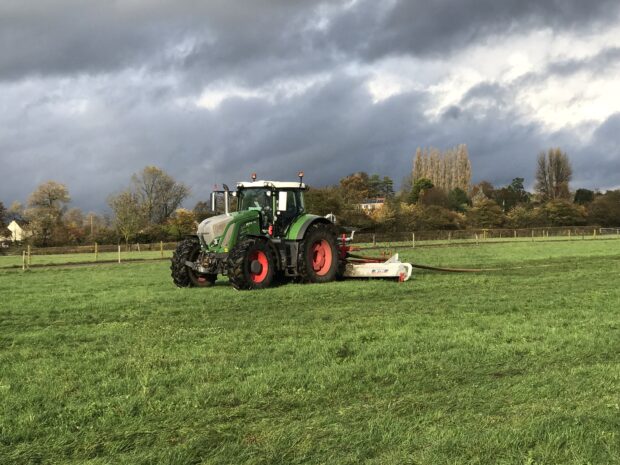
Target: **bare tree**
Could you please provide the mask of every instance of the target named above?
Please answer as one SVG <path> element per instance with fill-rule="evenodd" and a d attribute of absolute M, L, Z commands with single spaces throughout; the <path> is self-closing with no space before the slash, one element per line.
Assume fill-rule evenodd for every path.
<path fill-rule="evenodd" d="M 545 152 L 540 153 L 537 160 L 536 181 L 536 190 L 542 201 L 558 199 L 570 199 L 569 183 L 572 177 L 572 168 L 568 156 L 558 148 L 553 148 Z"/>
<path fill-rule="evenodd" d="M 443 189 L 446 193 L 458 188 L 468 193 L 471 180 L 471 166 L 466 145 L 462 144 L 442 153 L 439 149 L 434 148 L 426 149 L 417 148 L 414 160 L 414 165 L 412 175 L 413 183 L 421 179 L 430 179 L 435 187 Z"/>
<path fill-rule="evenodd" d="M 154 166 L 146 166 L 141 173 L 132 175 L 133 190 L 137 198 L 139 203 L 142 207 L 148 221 L 153 224 L 163 224 L 190 194 L 190 189 L 185 185 L 176 181 L 162 169 Z"/>

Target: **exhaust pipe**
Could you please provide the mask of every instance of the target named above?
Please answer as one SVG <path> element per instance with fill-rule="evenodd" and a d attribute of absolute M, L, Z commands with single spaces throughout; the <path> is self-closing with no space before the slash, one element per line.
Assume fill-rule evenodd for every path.
<path fill-rule="evenodd" d="M 224 202 L 225 214 L 228 216 L 230 216 L 229 209 L 229 187 L 225 184 L 223 184 L 224 192 Z"/>
<path fill-rule="evenodd" d="M 212 192 L 211 194 L 210 205 L 211 208 L 210 208 L 213 213 L 216 213 L 217 211 L 216 198 L 216 192 Z"/>

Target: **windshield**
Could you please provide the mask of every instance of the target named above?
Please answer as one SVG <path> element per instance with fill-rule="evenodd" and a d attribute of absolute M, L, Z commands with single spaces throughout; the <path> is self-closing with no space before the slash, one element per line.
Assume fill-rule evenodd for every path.
<path fill-rule="evenodd" d="M 271 190 L 266 188 L 252 188 L 250 189 L 244 189 L 239 191 L 239 211 L 250 210 L 264 210 L 265 208 L 270 209 L 272 201 Z"/>

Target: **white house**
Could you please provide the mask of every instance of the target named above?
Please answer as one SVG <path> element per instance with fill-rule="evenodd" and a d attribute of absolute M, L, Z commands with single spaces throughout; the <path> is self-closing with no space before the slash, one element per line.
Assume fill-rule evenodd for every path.
<path fill-rule="evenodd" d="M 27 237 L 27 233 L 14 219 L 7 227 L 11 234 L 9 237 L 0 237 L 0 240 L 6 240 L 14 242 L 20 242 Z"/>
<path fill-rule="evenodd" d="M 362 211 L 368 213 L 374 210 L 379 209 L 383 207 L 385 202 L 385 198 L 379 197 L 380 198 L 367 199 L 363 200 L 359 205 Z"/>

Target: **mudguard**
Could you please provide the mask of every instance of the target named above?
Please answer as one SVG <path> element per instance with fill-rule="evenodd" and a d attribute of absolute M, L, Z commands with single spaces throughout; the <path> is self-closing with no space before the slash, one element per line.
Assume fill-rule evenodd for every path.
<path fill-rule="evenodd" d="M 286 235 L 286 239 L 291 240 L 302 240 L 307 230 L 312 224 L 321 223 L 329 225 L 333 224 L 326 218 L 321 216 L 308 214 L 304 214 L 295 220 L 289 228 Z"/>

